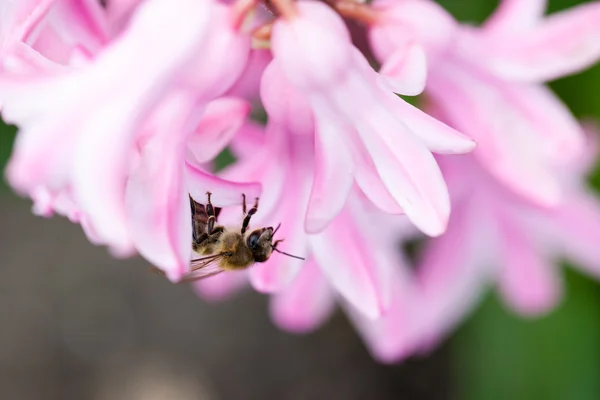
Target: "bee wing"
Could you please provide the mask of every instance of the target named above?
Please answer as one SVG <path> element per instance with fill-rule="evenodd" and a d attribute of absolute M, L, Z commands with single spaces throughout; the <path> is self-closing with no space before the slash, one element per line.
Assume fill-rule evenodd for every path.
<path fill-rule="evenodd" d="M 190 203 L 192 215 L 192 223 L 195 231 L 198 236 L 205 232 L 209 216 L 207 214 L 205 205 L 197 202 L 190 196 Z M 222 209 L 219 207 L 213 207 L 215 215 L 215 222 L 218 222 L 218 218 L 220 214 Z"/>
<path fill-rule="evenodd" d="M 182 278 L 179 283 L 190 282 L 210 277 L 215 275 L 224 271 L 219 265 L 219 261 L 226 253 L 220 253 L 218 254 L 212 255 L 192 260 L 190 266 L 191 272 Z"/>

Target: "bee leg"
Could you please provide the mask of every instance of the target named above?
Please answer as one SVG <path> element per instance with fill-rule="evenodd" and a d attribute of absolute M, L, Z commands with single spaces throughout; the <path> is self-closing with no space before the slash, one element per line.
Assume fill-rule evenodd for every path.
<path fill-rule="evenodd" d="M 258 206 L 259 198 L 255 198 L 255 201 L 253 207 L 249 210 L 244 219 L 243 222 L 241 230 L 242 235 L 245 233 L 249 225 L 252 216 L 257 212 Z"/>
<path fill-rule="evenodd" d="M 206 206 L 206 212 L 208 216 L 207 225 L 207 229 L 208 235 L 212 235 L 213 233 L 216 220 L 216 217 L 214 208 L 211 202 L 211 193 L 207 191 L 208 202 Z"/>

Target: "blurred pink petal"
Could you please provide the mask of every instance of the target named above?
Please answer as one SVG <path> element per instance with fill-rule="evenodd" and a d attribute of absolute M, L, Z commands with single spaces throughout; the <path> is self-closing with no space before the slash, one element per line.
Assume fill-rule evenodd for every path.
<path fill-rule="evenodd" d="M 233 141 L 231 142 L 229 147 L 234 156 L 238 158 L 246 158 L 261 151 L 264 146 L 265 142 L 264 126 L 248 119 L 240 128 L 237 132 Z"/>
<path fill-rule="evenodd" d="M 272 56 L 270 51 L 262 49 L 253 49 L 250 53 L 247 65 L 239 80 L 228 90 L 227 94 L 230 96 L 241 97 L 248 100 L 256 100 L 259 98 L 260 84 L 264 70 L 272 60 Z"/>
<path fill-rule="evenodd" d="M 180 70 L 180 63 L 188 58 L 190 47 L 196 46 L 207 26 L 207 6 L 197 5 L 202 12 L 186 14 L 197 15 L 185 24 L 189 29 L 169 30 L 174 33 L 167 39 L 155 29 L 157 19 L 163 24 L 177 25 L 182 23 L 181 12 L 162 1 L 150 1 L 140 10 L 128 30 L 96 59 L 89 67 L 50 79 L 21 82 L 2 81 L 0 99 L 4 104 L 3 115 L 10 122 L 28 121 L 19 134 L 9 170 L 11 183 L 22 190 L 36 186 L 49 179 L 49 174 L 55 174 L 51 185 L 64 185 L 67 179 L 73 179 L 74 198 L 90 217 L 96 230 L 106 243 L 119 247 L 127 247 L 130 243 L 123 202 L 125 181 L 131 149 L 137 125 L 161 99 L 176 72 Z M 80 93 L 95 93 L 94 98 L 82 98 Z M 74 119 L 71 112 L 75 109 L 80 110 L 78 117 Z M 120 88 L 118 97 L 111 96 L 116 87 Z M 49 146 L 54 147 L 53 157 L 48 157 Z M 168 60 L 160 63 L 152 62 L 156 57 Z M 149 39 L 154 44 L 150 52 L 147 45 Z M 61 96 L 59 101 L 54 94 L 59 92 Z M 133 75 L 126 71 L 137 70 Z"/>
<path fill-rule="evenodd" d="M 478 145 L 474 154 L 488 170 L 513 190 L 544 205 L 555 205 L 560 199 L 560 187 L 547 152 L 541 144 L 541 134 L 531 124 L 531 115 L 527 113 L 528 109 L 514 108 L 515 94 L 487 82 L 475 80 L 464 71 L 449 67 L 442 79 L 441 72 L 431 78 L 432 85 L 430 92 L 442 108 L 452 125 L 465 132 L 469 132 Z M 521 104 L 525 103 L 527 97 L 523 96 L 522 100 Z"/>
<path fill-rule="evenodd" d="M 501 0 L 496 10 L 488 19 L 484 25 L 485 30 L 493 33 L 498 32 L 518 32 L 532 27 L 542 19 L 547 5 L 547 0 Z"/>
<path fill-rule="evenodd" d="M 505 37 L 499 38 L 497 42 L 493 42 L 488 54 L 482 54 L 483 63 L 495 73 L 507 79 L 532 82 L 551 80 L 567 75 L 577 73 L 596 63 L 600 58 L 600 2 L 590 2 L 552 15 L 542 20 L 526 32 L 506 32 Z"/>
<path fill-rule="evenodd" d="M 306 257 L 308 251 L 307 246 L 307 239 L 304 229 L 304 222 L 310 190 L 310 171 L 306 170 L 303 160 L 306 149 L 298 143 L 288 143 L 287 157 L 289 164 L 277 166 L 271 164 L 268 168 L 286 168 L 284 178 L 285 185 L 280 197 L 276 200 L 276 209 L 268 214 L 266 210 L 261 212 L 261 217 L 254 220 L 255 226 L 276 226 L 281 222 L 281 227 L 274 239 L 284 239 L 279 248 L 284 251 L 302 257 Z M 258 264 L 252 267 L 249 274 L 251 283 L 256 290 L 269 293 L 278 292 L 288 285 L 301 269 L 304 261 L 275 253 L 267 262 Z M 281 134 L 289 134 L 281 130 Z"/>
<path fill-rule="evenodd" d="M 62 64 L 69 64 L 75 51 L 84 52 L 90 56 L 97 53 L 108 41 L 110 37 L 107 18 L 104 11 L 97 0 L 62 0 L 54 2 L 44 19 L 40 21 L 33 32 L 27 37 L 26 42 L 49 59 Z"/>
<path fill-rule="evenodd" d="M 229 143 L 240 128 L 244 123 L 250 112 L 250 104 L 243 100 L 231 97 L 222 97 L 208 104 L 200 122 L 194 133 L 190 137 L 187 142 L 188 147 L 197 162 L 202 163 L 208 162 L 217 156 Z"/>
<path fill-rule="evenodd" d="M 573 261 L 586 272 L 600 280 L 600 247 L 597 242 L 600 237 L 600 201 L 596 194 L 592 194 L 590 190 L 582 190 L 581 192 L 567 198 L 563 206 L 555 210 L 551 217 L 554 227 L 552 233 L 555 237 L 557 249 L 564 252 L 564 256 Z"/>
<path fill-rule="evenodd" d="M 425 329 L 427 333 L 424 344 L 434 344 L 459 322 L 475 304 L 486 285 L 496 279 L 505 300 L 517 313 L 532 315 L 547 312 L 558 304 L 562 295 L 562 284 L 555 263 L 564 257 L 577 263 L 580 269 L 600 278 L 600 254 L 596 240 L 600 235 L 600 200 L 585 188 L 585 174 L 578 160 L 565 168 L 555 169 L 555 173 L 565 193 L 563 201 L 551 208 L 543 207 L 515 194 L 481 167 L 479 159 L 472 156 L 444 157 L 440 161 L 452 195 L 453 211 L 446 234 L 430 241 L 418 266 L 426 318 Z"/>
<path fill-rule="evenodd" d="M 415 286 L 407 277 L 406 271 L 399 273 L 392 278 L 393 286 L 393 295 L 390 307 L 386 313 L 375 320 L 367 317 L 349 305 L 344 308 L 365 341 L 374 358 L 384 363 L 397 363 L 414 353 L 419 347 L 423 330 L 423 315 L 418 306 L 422 304 Z M 393 258 L 394 265 L 398 269 L 407 267 L 398 264 L 396 258 Z"/>
<path fill-rule="evenodd" d="M 533 238 L 528 237 L 526 232 L 515 223 L 507 220 L 499 222 L 504 237 L 501 261 L 502 267 L 499 277 L 499 284 L 500 290 L 506 302 L 518 312 L 525 315 L 535 315 L 547 312 L 557 305 L 562 295 L 561 283 L 555 266 L 548 256 L 540 253 L 532 242 Z"/>
<path fill-rule="evenodd" d="M 31 75 L 38 72 L 45 72 L 49 71 L 54 72 L 58 72 L 65 69 L 65 67 L 48 59 L 37 51 L 24 43 L 20 42 L 14 44 L 11 48 L 11 52 L 2 57 L 2 68 L 5 72 L 17 74 Z"/>
<path fill-rule="evenodd" d="M 329 285 L 314 261 L 308 261 L 302 268 L 297 277 L 282 291 L 273 295 L 271 301 L 270 312 L 275 323 L 282 329 L 299 333 L 307 333 L 317 328 L 330 316 L 335 306 L 333 294 Z"/>
<path fill-rule="evenodd" d="M 543 61 L 530 63 L 525 57 L 537 57 L 533 46 L 543 54 L 554 54 L 557 61 L 580 67 L 587 66 L 593 61 L 595 26 L 586 24 L 594 19 L 595 3 L 574 11 L 567 11 L 547 18 L 543 16 L 545 2 L 537 0 L 502 1 L 500 7 L 483 28 L 457 24 L 445 10 L 430 0 L 378 1 L 374 6 L 381 14 L 369 28 L 370 39 L 375 55 L 384 64 L 411 41 L 421 45 L 425 50 L 429 67 L 426 92 L 429 102 L 441 112 L 452 126 L 476 141 L 478 146 L 474 153 L 485 167 L 508 187 L 525 197 L 545 206 L 555 205 L 560 201 L 561 189 L 553 167 L 557 162 L 566 165 L 578 157 L 584 148 L 583 133 L 569 111 L 548 89 L 532 84 L 524 85 L 522 81 L 488 66 L 501 62 L 514 63 L 513 52 L 523 55 L 523 69 L 515 72 L 529 73 L 529 81 L 537 83 L 550 78 L 543 68 L 553 68 L 557 75 L 575 72 L 566 68 L 558 70 L 548 58 Z M 553 35 L 579 18 L 581 25 L 571 34 L 560 35 L 560 40 L 545 41 L 545 35 Z M 588 57 L 570 57 L 560 51 L 563 44 L 565 52 L 575 47 Z"/>
<path fill-rule="evenodd" d="M 215 206 L 220 207 L 230 206 L 234 205 L 241 206 L 242 202 L 242 193 L 246 194 L 247 198 L 252 198 L 259 197 L 262 191 L 261 184 L 257 182 L 238 182 L 230 181 L 217 177 L 194 166 L 186 162 L 185 167 L 186 180 L 189 193 L 191 197 L 198 200 L 205 199 L 207 190 L 211 192 L 213 196 L 213 202 Z"/>
<path fill-rule="evenodd" d="M 494 243 L 493 226 L 484 209 L 485 205 L 480 199 L 474 198 L 454 205 L 453 213 L 446 233 L 438 238 L 432 239 L 424 249 L 422 259 L 417 266 L 419 281 L 422 291 L 421 306 L 424 317 L 424 341 L 434 341 L 458 324 L 477 304 L 487 283 L 494 275 L 487 264 L 493 255 L 489 250 L 489 245 Z"/>
<path fill-rule="evenodd" d="M 195 292 L 202 298 L 209 301 L 222 301 L 228 299 L 247 285 L 247 271 L 232 271 L 225 274 L 218 274 L 210 278 L 197 281 L 193 284 Z"/>
<path fill-rule="evenodd" d="M 425 89 L 427 66 L 426 56 L 422 47 L 414 43 L 410 43 L 407 48 L 402 48 L 395 51 L 391 56 L 386 59 L 379 72 L 384 82 L 396 93 L 411 96 L 419 95 Z"/>
<path fill-rule="evenodd" d="M 320 267 L 330 283 L 349 303 L 370 318 L 377 318 L 389 307 L 390 295 L 389 280 L 385 279 L 384 270 L 379 270 L 376 260 L 367 245 L 369 239 L 359 236 L 357 227 L 349 214 L 347 210 L 337 216 L 331 223 L 326 230 L 318 234 L 311 235 L 309 239 L 315 260 Z"/>
<path fill-rule="evenodd" d="M 139 6 L 126 31 L 98 54 L 93 61 L 71 71 L 50 74 L 46 77 L 5 79 L 0 84 L 2 91 L 0 98 L 5 105 L 3 115 L 11 122 L 23 122 L 9 170 L 9 178 L 14 186 L 26 192 L 44 184 L 55 191 L 69 183 L 77 203 L 90 220 L 95 230 L 104 243 L 119 248 L 130 247 L 132 240 L 127 223 L 127 214 L 124 204 L 124 190 L 130 169 L 135 166 L 135 148 L 152 139 L 147 132 L 155 130 L 150 121 L 166 98 L 178 88 L 192 91 L 178 112 L 191 115 L 184 117 L 188 122 L 181 124 L 174 145 L 168 148 L 173 152 L 164 158 L 180 157 L 194 126 L 208 102 L 225 91 L 243 70 L 249 49 L 250 38 L 239 34 L 229 23 L 229 9 L 216 3 L 179 0 L 175 3 L 162 0 L 152 0 Z M 227 53 L 207 38 L 210 23 L 212 34 L 219 35 Z M 214 61 L 197 69 L 195 62 L 203 51 Z M 167 29 L 169 36 L 156 28 L 158 21 L 164 27 L 177 25 L 177 29 Z M 82 93 L 95 93 L 93 98 L 82 97 Z M 115 90 L 119 90 L 120 96 L 112 96 Z M 35 101 L 27 100 L 35 92 Z M 79 110 L 76 117 L 72 116 L 73 110 Z M 58 101 L 55 95 L 59 91 L 61 95 Z M 55 149 L 48 158 L 50 148 Z"/>
<path fill-rule="evenodd" d="M 444 57 L 448 47 L 452 45 L 454 35 L 458 25 L 448 13 L 439 5 L 433 1 L 413 0 L 396 1 L 392 0 L 378 0 L 373 3 L 375 10 L 379 11 L 379 19 L 369 27 L 369 37 L 372 48 L 376 56 L 381 60 L 386 59 L 399 49 L 406 48 L 408 43 L 416 41 L 426 48 L 427 65 L 435 65 L 440 57 Z"/>
<path fill-rule="evenodd" d="M 5 51 L 7 45 L 9 48 L 12 44 L 23 41 L 31 32 L 39 20 L 45 16 L 49 9 L 57 0 L 20 0 L 18 1 L 3 1 L 0 5 L 0 19 L 3 23 L 0 26 L 0 50 Z"/>
<path fill-rule="evenodd" d="M 106 0 L 106 13 L 111 25 L 111 29 L 113 32 L 117 32 L 123 28 L 129 21 L 136 8 L 143 0 Z"/>

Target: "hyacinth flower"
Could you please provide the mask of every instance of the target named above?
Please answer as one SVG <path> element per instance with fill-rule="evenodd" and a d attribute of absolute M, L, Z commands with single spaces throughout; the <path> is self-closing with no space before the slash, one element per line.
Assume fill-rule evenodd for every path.
<path fill-rule="evenodd" d="M 242 192 L 248 198 L 260 197 L 258 212 L 252 218 L 252 228 L 281 225 L 276 238 L 285 238 L 279 249 L 306 260 L 277 254 L 245 271 L 224 273 L 195 284 L 202 295 L 221 298 L 249 282 L 258 291 L 271 294 L 271 313 L 278 326 L 292 331 L 308 331 L 324 321 L 338 302 L 346 310 L 376 357 L 388 361 L 404 357 L 423 344 L 423 338 L 435 340 L 461 318 L 488 280 L 497 278 L 512 305 L 527 313 L 547 309 L 557 298 L 559 282 L 539 261 L 557 258 L 555 233 L 584 217 L 589 234 L 594 236 L 595 201 L 581 189 L 563 185 L 554 172 L 574 161 L 585 147 L 582 131 L 565 107 L 539 83 L 583 69 L 597 59 L 597 2 L 544 19 L 542 1 L 505 1 L 482 28 L 461 26 L 435 3 L 424 0 L 383 1 L 368 5 L 350 1 L 293 1 L 139 0 L 107 1 L 103 8 L 94 0 L 42 0 L 5 3 L 1 6 L 0 69 L 0 105 L 3 119 L 20 127 L 6 175 L 13 188 L 33 199 L 36 214 L 62 214 L 81 224 L 91 241 L 124 256 L 136 251 L 176 282 L 190 272 L 192 229 L 188 194 L 202 204 L 210 190 L 215 206 L 223 208 L 218 224 L 240 224 Z M 449 233 L 430 243 L 416 283 L 399 251 L 396 241 L 417 231 L 407 227 L 408 219 L 427 236 L 440 236 L 450 220 Z M 351 40 L 349 29 L 340 15 L 367 23 L 372 48 L 366 50 Z M 480 269 L 479 252 L 527 266 L 504 271 Z M 444 123 L 405 102 L 398 95 L 416 95 L 424 91 Z M 217 177 L 207 167 L 226 146 L 236 154 L 239 160 Z M 595 254 L 589 239 L 560 248 L 592 266 Z M 248 122 L 249 104 L 261 102 L 269 118 L 265 128 Z M 524 239 L 501 242 L 512 248 L 503 252 L 488 249 L 490 232 L 503 240 L 508 232 Z M 532 275 L 537 285 L 534 293 L 524 293 L 520 272 Z M 489 223 L 471 232 L 471 221 L 501 219 L 500 229 Z M 367 60 L 371 49 L 382 65 L 376 72 Z M 463 249 L 478 251 L 463 264 L 460 259 Z M 530 224 L 509 217 L 523 210 Z M 566 30 L 571 37 L 547 45 Z M 480 147 L 472 156 L 457 156 L 474 149 L 476 140 Z M 441 157 L 442 171 L 432 153 L 454 155 Z M 573 171 L 566 180 L 580 179 L 582 174 Z"/>
<path fill-rule="evenodd" d="M 505 0 L 482 27 L 459 25 L 442 7 L 429 0 L 384 0 L 375 2 L 365 18 L 369 24 L 370 41 L 375 54 L 384 64 L 399 51 L 417 44 L 425 50 L 428 69 L 426 92 L 428 100 L 446 116 L 445 121 L 475 140 L 479 144 L 475 155 L 485 168 L 516 191 L 543 205 L 559 204 L 561 192 L 553 167 L 555 162 L 567 163 L 578 156 L 584 141 L 580 127 L 569 111 L 552 92 L 543 86 L 543 82 L 580 71 L 596 62 L 600 57 L 600 3 L 594 2 L 544 17 L 545 0 Z"/>
<path fill-rule="evenodd" d="M 477 306 L 485 290 L 496 285 L 504 301 L 516 313 L 530 317 L 544 314 L 556 307 L 562 296 L 562 285 L 558 261 L 566 258 L 591 277 L 600 279 L 600 253 L 596 241 L 600 234 L 600 198 L 587 187 L 585 177 L 597 159 L 596 133 L 587 137 L 590 141 L 585 153 L 565 170 L 556 168 L 565 192 L 564 201 L 554 208 L 543 207 L 510 189 L 481 166 L 474 154 L 463 156 L 442 156 L 439 160 L 450 191 L 453 210 L 446 233 L 425 243 L 417 258 L 414 277 L 405 277 L 404 283 L 410 282 L 411 297 L 407 298 L 401 290 L 394 291 L 394 299 L 386 314 L 373 322 L 357 312 L 350 312 L 373 356 L 384 362 L 397 362 L 417 352 L 427 351 L 441 340 Z"/>
<path fill-rule="evenodd" d="M 371 203 L 356 184 L 351 188 L 348 201 L 327 226 L 318 233 L 307 233 L 304 227 L 310 211 L 310 197 L 315 187 L 315 170 L 319 164 L 314 162 L 319 149 L 314 143 L 323 132 L 312 115 L 307 99 L 286 82 L 281 70 L 273 63 L 264 71 L 261 94 L 269 119 L 263 135 L 259 125 L 247 125 L 239 131 L 236 140 L 241 151 L 236 153 L 240 161 L 223 171 L 223 178 L 243 181 L 251 177 L 259 179 L 263 188 L 259 210 L 253 218 L 253 224 L 260 226 L 273 226 L 282 223 L 279 233 L 285 240 L 282 245 L 287 253 L 304 255 L 305 260 L 288 257 L 272 257 L 246 271 L 218 275 L 213 278 L 198 282 L 196 286 L 200 295 L 210 299 L 222 299 L 244 286 L 248 280 L 258 292 L 272 293 L 271 310 L 274 321 L 284 329 L 303 333 L 319 326 L 331 313 L 337 300 L 353 312 L 371 319 L 382 316 L 392 304 L 399 283 L 404 299 L 410 299 L 411 285 L 401 279 L 401 264 L 397 264 L 398 236 L 417 232 L 403 216 L 386 214 Z M 239 219 L 239 209 L 229 208 L 221 212 L 220 223 L 236 223 Z"/>
<path fill-rule="evenodd" d="M 10 56 L 4 57 L 0 88 L 3 118 L 21 127 L 7 171 L 8 180 L 17 190 L 34 198 L 37 212 L 49 215 L 54 209 L 83 224 L 92 241 L 123 255 L 136 251 L 177 280 L 188 270 L 190 226 L 187 193 L 198 199 L 209 189 L 220 207 L 241 201 L 241 191 L 251 198 L 258 192 L 257 184 L 238 185 L 213 178 L 200 168 L 225 145 L 232 135 L 208 132 L 201 121 L 210 104 L 217 104 L 220 95 L 235 93 L 250 70 L 254 78 L 263 70 L 264 62 L 248 63 L 252 40 L 246 19 L 257 3 L 242 0 L 226 5 L 215 2 L 197 2 L 193 0 L 133 2 L 101 9 L 95 1 L 29 2 L 38 15 L 35 33 L 10 40 L 53 65 L 34 69 L 20 68 Z M 352 44 L 341 18 L 325 5 L 314 2 L 293 3 L 285 1 L 274 3 L 281 16 L 272 23 L 272 63 L 297 90 L 305 91 L 313 114 L 322 94 L 332 110 L 319 106 L 316 169 L 304 228 L 311 232 L 321 231 L 342 209 L 354 181 L 377 206 L 396 214 L 404 212 L 426 233 L 437 236 L 444 230 L 449 211 L 447 190 L 430 150 L 453 153 L 467 152 L 475 146 L 472 141 L 400 100 L 388 87 L 408 88 L 400 93 L 415 92 L 415 84 L 398 73 L 391 81 L 376 73 Z M 335 48 L 354 66 L 338 78 L 341 62 L 313 70 L 327 78 L 311 77 L 310 65 Z M 315 47 L 305 39 L 321 31 L 329 39 Z M 79 45 L 78 39 L 82 30 L 93 39 L 94 46 Z M 357 112 L 370 100 L 374 119 Z M 53 29 L 64 24 L 74 29 L 58 36 Z M 424 73 L 417 61 L 404 68 Z M 303 115 L 296 115 L 288 124 L 298 124 Z M 361 104 L 343 100 L 351 97 L 364 100 Z M 326 181 L 337 178 L 337 188 Z M 295 76 L 294 65 L 304 70 Z M 296 58 L 310 62 L 294 64 Z M 297 47 L 299 56 L 289 51 Z"/>
<path fill-rule="evenodd" d="M 556 262 L 565 257 L 594 278 L 600 278 L 599 254 L 597 243 L 600 232 L 600 199 L 586 186 L 585 176 L 597 156 L 595 145 L 592 150 L 561 176 L 565 183 L 565 201 L 553 209 L 542 208 L 517 196 L 498 183 L 470 157 L 459 160 L 449 160 L 444 166 L 458 186 L 463 185 L 462 179 L 470 179 L 477 182 L 477 189 L 468 194 L 464 192 L 453 201 L 456 210 L 449 225 L 448 234 L 430 242 L 426 248 L 419 266 L 419 277 L 423 290 L 423 303 L 427 316 L 426 331 L 433 342 L 456 325 L 469 309 L 476 305 L 478 297 L 486 286 L 496 283 L 503 298 L 514 311 L 524 315 L 538 315 L 553 309 L 559 301 L 562 293 L 560 274 Z M 450 188 L 455 184 L 449 181 Z"/>
<path fill-rule="evenodd" d="M 240 202 L 240 193 L 246 191 L 250 197 L 259 194 L 258 185 L 237 185 L 215 179 L 187 162 L 187 139 L 203 132 L 196 131 L 208 104 L 226 91 L 243 71 L 250 47 L 250 35 L 242 30 L 243 8 L 210 2 L 153 0 L 139 5 L 124 30 L 110 39 L 96 53 L 88 54 L 77 47 L 70 50 L 77 56 L 77 62 L 37 71 L 14 70 L 5 58 L 0 85 L 0 100 L 3 118 L 21 127 L 7 171 L 8 180 L 17 190 L 35 197 L 46 191 L 45 198 L 57 196 L 68 197 L 94 233 L 95 242 L 108 245 L 121 254 L 135 249 L 175 280 L 186 272 L 191 255 L 188 193 L 199 198 L 209 189 L 216 193 L 223 192 L 219 197 L 224 205 Z M 53 13 L 49 11 L 48 19 L 40 18 L 38 29 L 45 33 L 45 23 L 50 24 Z M 55 48 L 47 43 L 42 48 L 29 48 L 43 58 L 45 48 Z M 209 32 L 221 38 L 219 44 L 211 41 Z M 203 62 L 204 56 L 210 56 L 212 63 Z M 79 23 L 84 26 L 88 19 L 82 17 Z M 78 9 L 88 3 L 79 1 Z"/>
<path fill-rule="evenodd" d="M 274 22 L 271 35 L 273 62 L 291 85 L 305 94 L 314 116 L 317 129 L 317 169 L 306 226 L 307 232 L 319 232 L 341 210 L 355 181 L 370 199 L 390 213 L 403 211 L 414 224 L 429 235 L 435 236 L 443 233 L 450 210 L 446 187 L 430 150 L 452 153 L 464 153 L 474 149 L 474 143 L 455 131 L 425 115 L 396 96 L 384 79 L 370 67 L 366 59 L 351 42 L 349 33 L 341 17 L 325 4 L 312 1 L 296 2 L 281 1 L 279 10 L 283 17 Z M 396 74 L 392 84 L 399 94 L 416 94 L 411 90 L 403 91 L 402 74 Z M 410 69 L 414 67 L 410 62 L 405 68 Z M 413 90 L 413 82 L 406 85 Z M 335 186 L 327 182 L 337 181 Z"/>

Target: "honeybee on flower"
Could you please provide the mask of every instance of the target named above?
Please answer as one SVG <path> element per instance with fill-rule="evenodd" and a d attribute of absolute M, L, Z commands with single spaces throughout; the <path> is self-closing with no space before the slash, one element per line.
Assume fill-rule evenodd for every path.
<path fill-rule="evenodd" d="M 462 26 L 440 6 L 429 0 L 380 0 L 369 3 L 351 0 L 145 0 L 26 0 L 0 3 L 0 110 L 3 120 L 20 128 L 5 174 L 12 188 L 33 200 L 35 213 L 47 216 L 58 213 L 80 224 L 93 244 L 105 245 L 116 255 L 140 254 L 175 283 L 211 276 L 197 284 L 201 292 L 220 282 L 231 289 L 247 279 L 258 291 L 273 294 L 273 318 L 285 328 L 301 330 L 319 325 L 338 299 L 368 340 L 376 336 L 382 344 L 372 346 L 380 359 L 411 352 L 424 330 L 436 330 L 407 304 L 430 300 L 426 288 L 408 272 L 393 243 L 400 235 L 421 233 L 443 243 L 449 222 L 454 233 L 466 210 L 455 198 L 476 184 L 471 168 L 447 168 L 448 157 L 471 160 L 509 191 L 543 208 L 560 207 L 569 192 L 554 171 L 578 158 L 586 145 L 582 128 L 568 110 L 541 84 L 546 80 L 582 70 L 600 59 L 599 2 L 595 2 L 543 18 L 544 0 L 504 0 L 483 27 Z M 219 174 L 212 169 L 213 160 L 226 148 L 236 155 L 237 161 Z M 400 97 L 423 94 L 429 114 Z M 249 122 L 252 109 L 264 109 L 267 119 L 263 126 Z M 398 340 L 396 318 L 402 318 L 411 333 Z M 244 199 L 260 199 L 260 213 L 246 208 Z M 241 208 L 245 218 L 239 231 L 221 227 L 238 221 Z M 299 312 L 296 298 L 310 305 Z M 274 233 L 285 239 L 285 253 Z M 289 257 L 272 257 L 272 252 L 282 252 Z"/>

